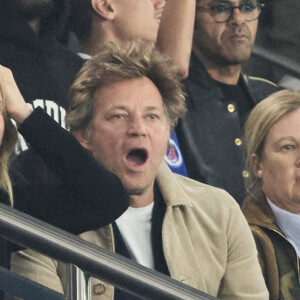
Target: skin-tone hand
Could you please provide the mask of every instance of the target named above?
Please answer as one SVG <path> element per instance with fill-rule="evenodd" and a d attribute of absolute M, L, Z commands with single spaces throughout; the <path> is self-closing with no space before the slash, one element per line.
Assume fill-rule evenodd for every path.
<path fill-rule="evenodd" d="M 7 68 L 0 65 L 0 98 L 3 102 L 5 106 L 5 109 L 9 116 L 13 119 L 18 123 L 22 123 L 32 112 L 32 110 L 26 103 L 17 86 L 12 73 L 10 69 Z"/>

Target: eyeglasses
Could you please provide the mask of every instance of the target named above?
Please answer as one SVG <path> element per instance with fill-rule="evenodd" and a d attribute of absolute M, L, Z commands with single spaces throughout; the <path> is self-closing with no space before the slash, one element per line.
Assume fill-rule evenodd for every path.
<path fill-rule="evenodd" d="M 228 21 L 232 16 L 234 9 L 238 9 L 239 11 L 243 16 L 246 21 L 250 21 L 254 20 L 258 18 L 261 12 L 261 8 L 265 5 L 261 3 L 252 2 L 248 2 L 238 6 L 234 6 L 229 3 L 223 3 L 207 6 L 197 6 L 197 8 L 203 8 L 210 9 L 211 15 L 216 23 L 223 23 Z"/>

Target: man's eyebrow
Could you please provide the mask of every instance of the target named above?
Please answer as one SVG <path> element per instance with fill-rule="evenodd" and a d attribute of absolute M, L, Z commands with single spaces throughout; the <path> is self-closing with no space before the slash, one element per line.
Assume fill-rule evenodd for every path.
<path fill-rule="evenodd" d="M 212 4 L 219 4 L 234 5 L 231 1 L 221 0 L 211 0 L 210 4 L 209 2 L 210 6 Z M 254 3 L 258 3 L 258 1 L 256 0 L 243 0 L 239 1 L 240 6 L 241 4 Z"/>
<path fill-rule="evenodd" d="M 111 106 L 110 105 L 109 110 L 119 109 L 124 110 L 126 110 L 127 106 L 123 105 L 115 105 L 115 104 Z"/>
<path fill-rule="evenodd" d="M 149 110 L 153 111 L 154 110 L 160 111 L 160 107 L 158 106 L 148 106 L 147 105 L 146 110 L 150 111 Z"/>
<path fill-rule="evenodd" d="M 228 4 L 232 5 L 232 2 L 224 0 L 213 0 L 208 4 L 212 5 L 210 4 Z"/>

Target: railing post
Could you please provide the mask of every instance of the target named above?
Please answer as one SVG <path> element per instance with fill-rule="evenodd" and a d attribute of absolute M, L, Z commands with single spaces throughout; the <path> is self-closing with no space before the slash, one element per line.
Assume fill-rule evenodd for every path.
<path fill-rule="evenodd" d="M 90 281 L 88 276 L 81 270 L 76 266 L 72 264 L 68 264 L 66 272 L 67 272 L 67 290 L 65 298 L 67 300 L 91 300 L 91 296 Z"/>

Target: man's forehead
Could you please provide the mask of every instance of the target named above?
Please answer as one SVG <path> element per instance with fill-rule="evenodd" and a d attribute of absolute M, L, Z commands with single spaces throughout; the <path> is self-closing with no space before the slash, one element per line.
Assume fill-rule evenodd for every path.
<path fill-rule="evenodd" d="M 103 106 L 103 104 L 110 107 L 123 106 L 127 104 L 125 103 L 130 103 L 134 100 L 138 100 L 146 106 L 148 102 L 155 103 L 163 104 L 163 98 L 160 90 L 156 85 L 150 78 L 145 76 L 141 77 L 123 80 L 117 80 L 102 86 L 96 89 L 95 94 L 97 105 Z"/>

